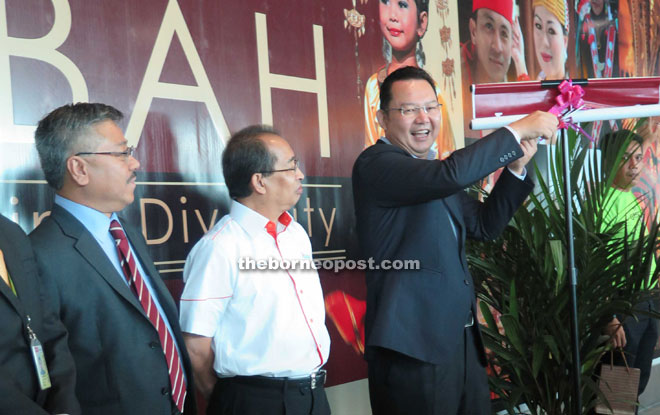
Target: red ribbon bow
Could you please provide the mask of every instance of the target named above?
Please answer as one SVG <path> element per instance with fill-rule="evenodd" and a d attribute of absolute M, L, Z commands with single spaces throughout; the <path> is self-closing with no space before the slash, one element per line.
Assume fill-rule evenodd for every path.
<path fill-rule="evenodd" d="M 586 137 L 592 142 L 595 142 L 593 138 L 577 124 L 572 122 L 571 117 L 563 118 L 572 111 L 580 108 L 584 106 L 584 102 L 582 98 L 585 94 L 583 88 L 578 85 L 573 85 L 571 80 L 564 80 L 558 87 L 560 94 L 555 98 L 556 104 L 548 111 L 558 117 L 559 123 L 558 128 L 561 129 L 571 128 Z"/>
<path fill-rule="evenodd" d="M 556 104 L 548 111 L 559 118 L 559 128 L 566 128 L 567 126 L 562 117 L 568 111 L 582 107 L 584 104 L 583 97 L 585 93 L 582 87 L 578 85 L 573 85 L 571 80 L 564 80 L 558 87 L 560 94 L 555 98 Z"/>

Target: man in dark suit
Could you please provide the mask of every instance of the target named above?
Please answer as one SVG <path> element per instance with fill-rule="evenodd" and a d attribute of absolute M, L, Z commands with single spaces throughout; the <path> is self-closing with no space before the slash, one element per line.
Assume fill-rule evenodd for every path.
<path fill-rule="evenodd" d="M 55 306 L 70 334 L 69 343 L 76 364 L 77 376 L 76 392 L 85 414 L 118 414 L 127 415 L 195 413 L 193 378 L 189 359 L 179 326 L 176 306 L 154 266 L 141 234 L 119 218 L 116 213 L 133 201 L 138 162 L 117 123 L 123 115 L 113 107 L 102 104 L 79 103 L 58 108 L 41 120 L 34 136 L 42 167 L 49 185 L 57 191 L 51 214 L 30 235 L 45 288 L 55 297 Z"/>
<path fill-rule="evenodd" d="M 10 414 L 80 414 L 80 407 L 75 397 L 75 366 L 68 347 L 66 330 L 55 314 L 50 301 L 41 288 L 38 279 L 32 248 L 27 237 L 20 227 L 0 214 L 0 321 L 2 321 L 2 334 L 0 338 L 0 412 Z M 42 346 L 48 377 L 40 380 L 31 350 L 31 331 Z"/>
<path fill-rule="evenodd" d="M 381 105 L 378 117 L 387 135 L 359 156 L 353 168 L 353 185 L 358 235 L 364 257 L 374 259 L 376 264 L 384 260 L 419 260 L 420 270 L 398 270 L 371 269 L 367 271 L 366 358 L 368 362 L 370 395 L 373 414 L 491 414 L 484 366 L 486 362 L 478 324 L 473 323 L 476 314 L 474 288 L 465 257 L 465 238 L 492 239 L 498 236 L 533 187 L 524 167 L 535 152 L 538 137 L 552 138 L 559 123 L 554 115 L 538 112 L 498 130 L 469 147 L 456 151 L 445 160 L 435 160 L 429 149 L 442 121 L 431 77 L 419 68 L 406 67 L 391 73 L 381 86 Z M 485 204 L 471 198 L 462 190 L 497 169 L 508 165 Z"/>

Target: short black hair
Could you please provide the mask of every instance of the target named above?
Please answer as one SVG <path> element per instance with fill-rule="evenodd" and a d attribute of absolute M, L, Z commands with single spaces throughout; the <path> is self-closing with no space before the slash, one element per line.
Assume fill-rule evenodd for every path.
<path fill-rule="evenodd" d="M 256 173 L 262 173 L 267 176 L 272 173 L 263 173 L 273 170 L 276 158 L 269 150 L 266 144 L 260 137 L 265 134 L 272 134 L 280 137 L 280 133 L 271 126 L 265 125 L 251 125 L 234 134 L 228 142 L 222 156 L 222 165 L 225 182 L 231 199 L 238 199 L 250 196 L 252 192 L 250 185 L 251 177 Z"/>
<path fill-rule="evenodd" d="M 599 147 L 601 150 L 601 156 L 604 166 L 607 170 L 611 170 L 615 163 L 619 152 L 624 145 L 627 147 L 630 143 L 635 142 L 641 147 L 643 144 L 643 137 L 638 134 L 637 133 L 627 129 L 623 129 L 609 133 L 602 137 L 599 143 Z"/>
<path fill-rule="evenodd" d="M 78 151 L 94 151 L 101 140 L 96 132 L 91 129 L 95 124 L 107 121 L 119 122 L 123 117 L 121 111 L 109 105 L 98 103 L 86 103 L 82 102 L 62 106 L 54 110 L 39 121 L 35 134 L 35 142 L 42 169 L 49 185 L 56 190 L 62 189 L 66 170 L 66 160 Z"/>
<path fill-rule="evenodd" d="M 424 70 L 420 68 L 412 66 L 407 66 L 396 70 L 386 77 L 380 88 L 380 109 L 384 110 L 388 109 L 392 98 L 392 86 L 394 82 L 408 80 L 424 80 L 428 82 L 434 92 L 435 92 L 435 83 L 432 77 Z"/>
<path fill-rule="evenodd" d="M 415 0 L 415 5 L 416 3 L 418 17 L 423 12 L 427 12 L 428 14 L 429 0 Z"/>

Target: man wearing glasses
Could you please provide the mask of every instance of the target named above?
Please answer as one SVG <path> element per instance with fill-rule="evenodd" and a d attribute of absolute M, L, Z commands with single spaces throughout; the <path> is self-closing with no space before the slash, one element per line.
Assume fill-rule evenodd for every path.
<path fill-rule="evenodd" d="M 370 398 L 374 414 L 417 414 L 422 415 L 491 414 L 485 370 L 486 359 L 479 329 L 473 318 L 476 314 L 474 289 L 465 258 L 465 238 L 492 239 L 499 235 L 534 186 L 524 167 L 535 152 L 538 137 L 552 138 L 558 125 L 557 117 L 548 113 L 536 112 L 479 140 L 476 144 L 456 151 L 445 160 L 436 160 L 430 149 L 441 119 L 432 78 L 420 68 L 406 67 L 391 73 L 381 86 L 381 106 L 377 116 L 387 135 L 362 152 L 355 163 L 352 176 L 358 235 L 364 257 L 374 259 L 376 263 L 386 260 L 418 260 L 422 269 L 403 271 L 367 270 L 366 352 L 369 371 Z M 507 166 L 485 204 L 471 198 L 462 190 L 497 169 Z"/>
<path fill-rule="evenodd" d="M 301 196 L 303 175 L 291 146 L 270 126 L 250 126 L 235 134 L 228 142 L 222 158 L 223 175 L 232 201 L 230 210 L 195 246 L 187 258 L 184 269 L 185 285 L 180 304 L 182 331 L 192 360 L 199 389 L 209 403 L 207 414 L 278 415 L 325 415 L 331 413 L 324 389 L 325 371 L 321 369 L 329 356 L 330 340 L 325 324 L 325 313 L 322 292 L 317 272 L 312 266 L 312 248 L 306 232 L 287 211 L 295 205 Z"/>
<path fill-rule="evenodd" d="M 57 192 L 51 214 L 30 235 L 44 286 L 55 298 L 56 308 L 69 333 L 69 345 L 75 362 L 77 374 L 76 392 L 84 414 L 196 414 L 191 366 L 179 326 L 176 305 L 155 268 L 141 234 L 116 215 L 133 201 L 139 163 L 133 156 L 133 151 L 117 124 L 122 118 L 121 112 L 111 106 L 95 103 L 78 103 L 57 108 L 39 122 L 35 135 L 36 147 L 47 182 Z"/>

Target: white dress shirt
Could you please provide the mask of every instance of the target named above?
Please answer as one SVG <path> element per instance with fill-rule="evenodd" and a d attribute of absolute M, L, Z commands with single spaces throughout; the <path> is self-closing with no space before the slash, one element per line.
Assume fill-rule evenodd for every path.
<path fill-rule="evenodd" d="M 256 261 L 272 258 L 279 260 L 312 260 L 311 243 L 304 229 L 285 212 L 277 225 L 277 242 L 266 230 L 269 219 L 233 200 L 230 210 L 194 247 L 186 261 L 184 269 L 184 288 L 181 299 L 180 316 L 181 328 L 185 332 L 213 338 L 212 345 L 215 354 L 214 369 L 219 377 L 260 375 L 264 376 L 293 377 L 309 375 L 326 363 L 330 347 L 330 339 L 325 324 L 325 311 L 320 281 L 316 270 L 239 270 L 240 258 L 250 258 Z"/>

